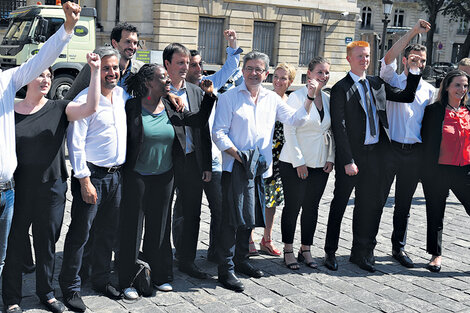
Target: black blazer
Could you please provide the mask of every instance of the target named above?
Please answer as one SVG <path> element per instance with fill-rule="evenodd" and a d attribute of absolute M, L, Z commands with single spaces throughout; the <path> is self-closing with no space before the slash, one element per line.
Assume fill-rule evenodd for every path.
<path fill-rule="evenodd" d="M 438 101 L 426 107 L 422 123 L 421 133 L 423 145 L 423 156 L 422 171 L 423 179 L 432 179 L 434 173 L 436 173 L 436 166 L 437 168 L 440 153 L 440 149 L 442 138 L 442 130 L 446 107 L 442 103 Z M 470 111 L 470 104 L 466 104 L 467 109 Z"/>
<path fill-rule="evenodd" d="M 332 124 L 332 129 L 336 145 L 336 166 L 344 166 L 354 162 L 354 157 L 358 155 L 363 149 L 366 132 L 366 115 L 361 103 L 361 99 L 360 94 L 352 78 L 348 73 L 343 79 L 338 82 L 332 87 L 330 101 L 330 108 Z M 388 122 L 386 112 L 386 100 L 409 103 L 414 101 L 415 95 L 421 76 L 417 75 L 409 74 L 407 80 L 407 87 L 403 90 L 392 87 L 377 76 L 367 76 L 373 98 L 379 118 L 379 129 L 383 129 L 379 140 L 389 140 Z M 386 134 L 388 139 L 383 138 L 383 130 Z"/>
<path fill-rule="evenodd" d="M 208 123 L 202 127 L 197 127 L 191 126 L 194 147 L 196 155 L 197 162 L 199 166 L 199 171 L 212 171 L 212 151 L 211 153 L 212 144 L 209 127 Z M 204 94 L 201 88 L 193 84 L 186 82 L 186 91 L 189 104 L 189 111 L 194 113 L 198 112 L 201 108 L 201 104 L 203 100 Z M 184 147 L 183 151 L 186 149 Z"/>
<path fill-rule="evenodd" d="M 183 112 L 176 112 L 173 106 L 168 99 L 164 98 L 162 100 L 168 115 L 169 119 L 173 126 L 175 133 L 175 140 L 172 149 L 172 156 L 174 161 L 178 163 L 178 159 L 184 158 L 186 145 L 185 126 L 201 127 L 205 127 L 214 103 L 217 98 L 213 95 L 209 96 L 205 95 L 203 99 L 200 112 L 190 112 L 186 110 Z M 125 107 L 127 123 L 127 144 L 126 161 L 124 165 L 124 170 L 133 170 L 138 159 L 143 141 L 142 107 L 141 98 L 134 98 L 127 101 Z"/>

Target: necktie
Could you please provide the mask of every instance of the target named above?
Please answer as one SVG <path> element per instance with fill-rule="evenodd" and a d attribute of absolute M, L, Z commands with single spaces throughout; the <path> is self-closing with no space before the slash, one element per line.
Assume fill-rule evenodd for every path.
<path fill-rule="evenodd" d="M 370 133 L 372 137 L 375 137 L 376 135 L 375 121 L 373 112 L 370 100 L 370 95 L 365 79 L 364 79 L 359 80 L 359 81 L 363 87 L 365 94 L 366 106 L 368 118 L 370 129 Z"/>

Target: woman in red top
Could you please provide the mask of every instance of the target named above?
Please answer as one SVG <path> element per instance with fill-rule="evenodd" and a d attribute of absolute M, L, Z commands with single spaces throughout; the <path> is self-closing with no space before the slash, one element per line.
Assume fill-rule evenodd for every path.
<path fill-rule="evenodd" d="M 437 101 L 426 108 L 422 125 L 422 132 L 424 155 L 423 173 L 422 180 L 426 202 L 427 220 L 427 252 L 433 256 L 425 268 L 433 272 L 439 272 L 441 268 L 442 241 L 443 221 L 447 195 L 450 189 L 462 204 L 470 215 L 470 107 L 465 105 L 467 98 L 469 78 L 465 72 L 456 70 L 448 73 L 441 84 Z"/>

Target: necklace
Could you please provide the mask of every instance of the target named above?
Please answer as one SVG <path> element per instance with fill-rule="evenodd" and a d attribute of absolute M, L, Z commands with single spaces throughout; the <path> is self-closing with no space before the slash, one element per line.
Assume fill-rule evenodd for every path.
<path fill-rule="evenodd" d="M 452 106 L 453 105 L 448 104 L 447 105 L 450 109 L 451 110 L 455 112 L 458 112 L 461 106 L 459 103 L 459 106 L 457 108 Z"/>

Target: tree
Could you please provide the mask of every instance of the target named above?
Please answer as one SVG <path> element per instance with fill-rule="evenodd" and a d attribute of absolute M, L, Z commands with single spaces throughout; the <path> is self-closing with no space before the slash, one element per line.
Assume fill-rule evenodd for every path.
<path fill-rule="evenodd" d="M 457 19 L 461 18 L 470 23 L 470 4 L 469 0 L 453 0 L 445 9 L 443 13 L 446 15 L 450 15 L 453 19 Z M 469 27 L 466 38 L 462 47 L 459 52 L 458 59 L 459 61 L 463 58 L 468 57 L 470 53 L 470 29 Z"/>
<path fill-rule="evenodd" d="M 428 14 L 428 21 L 431 25 L 431 29 L 427 34 L 426 40 L 427 56 L 427 63 L 432 64 L 434 34 L 437 26 L 436 23 L 437 15 L 445 10 L 450 3 L 453 3 L 454 0 L 422 0 L 422 3 L 425 9 Z M 462 0 L 467 1 L 469 0 Z"/>

